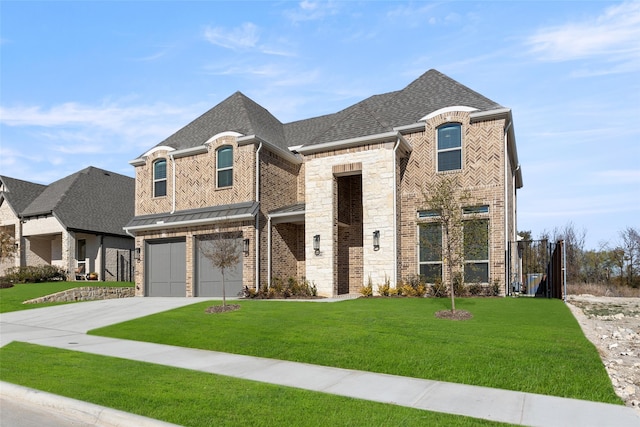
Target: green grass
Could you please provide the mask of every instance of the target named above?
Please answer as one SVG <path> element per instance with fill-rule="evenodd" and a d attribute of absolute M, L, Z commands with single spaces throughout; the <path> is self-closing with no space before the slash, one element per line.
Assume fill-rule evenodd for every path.
<path fill-rule="evenodd" d="M 495 426 L 504 424 L 330 395 L 175 368 L 14 342 L 0 349 L 0 378 L 6 381 L 182 425 L 198 427 L 213 426 L 286 426 L 290 425 L 323 426 Z"/>
<path fill-rule="evenodd" d="M 0 313 L 36 308 L 54 305 L 65 304 L 62 303 L 23 304 L 23 301 L 29 300 L 73 288 L 89 286 L 104 287 L 112 286 L 121 287 L 133 287 L 133 282 L 110 282 L 88 281 L 75 282 L 57 281 L 52 282 L 16 284 L 13 287 L 0 289 Z"/>
<path fill-rule="evenodd" d="M 452 321 L 434 318 L 434 312 L 448 307 L 448 300 L 417 298 L 408 299 L 390 298 L 386 299 L 360 299 L 334 303 L 256 301 L 240 301 L 241 310 L 222 314 L 206 314 L 205 309 L 212 302 L 204 302 L 89 332 L 98 335 L 294 361 L 414 377 L 620 404 L 595 348 L 584 336 L 578 324 L 561 300 L 494 298 L 456 300 L 457 308 L 472 311 L 474 318 L 467 321 Z"/>

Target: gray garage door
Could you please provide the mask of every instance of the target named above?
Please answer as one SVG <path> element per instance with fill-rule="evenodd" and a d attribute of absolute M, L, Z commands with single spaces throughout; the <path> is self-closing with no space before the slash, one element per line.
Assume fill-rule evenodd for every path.
<path fill-rule="evenodd" d="M 186 245 L 184 240 L 173 240 L 171 241 L 148 242 L 146 249 L 147 268 L 146 273 L 147 280 L 146 287 L 146 295 L 160 297 L 186 297 Z"/>
<path fill-rule="evenodd" d="M 206 250 L 207 245 L 213 245 L 214 240 L 210 238 L 198 238 L 196 296 L 211 297 L 222 297 L 222 275 L 220 270 L 212 265 L 211 261 L 204 255 L 203 248 Z M 225 291 L 226 297 L 235 297 L 242 293 L 242 266 L 243 254 L 239 251 L 239 261 L 232 269 L 225 269 Z M 231 241 L 235 243 L 235 248 L 241 251 L 242 238 L 230 238 Z"/>

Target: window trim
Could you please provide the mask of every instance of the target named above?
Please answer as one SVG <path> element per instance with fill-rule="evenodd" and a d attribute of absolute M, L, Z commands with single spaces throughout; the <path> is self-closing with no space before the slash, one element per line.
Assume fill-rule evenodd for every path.
<path fill-rule="evenodd" d="M 463 168 L 464 163 L 463 148 L 463 129 L 462 123 L 458 122 L 446 122 L 436 127 L 436 141 L 435 145 L 436 151 L 436 172 L 441 173 L 461 171 Z M 454 125 L 458 127 L 460 132 L 460 142 L 459 146 L 449 148 L 439 149 L 439 139 L 440 129 L 449 126 L 454 126 Z M 440 169 L 440 153 L 454 152 L 455 151 L 459 151 L 460 155 L 460 168 L 454 169 Z"/>
<path fill-rule="evenodd" d="M 227 144 L 221 146 L 216 149 L 216 161 L 216 189 L 223 189 L 232 188 L 234 180 L 233 174 L 234 154 L 234 146 Z M 220 152 L 225 149 L 231 149 L 231 165 L 220 168 L 219 164 L 220 158 Z M 226 172 L 231 170 L 231 184 L 222 186 L 220 184 L 220 172 Z"/>
<path fill-rule="evenodd" d="M 154 198 L 161 197 L 167 197 L 167 161 L 164 157 L 156 160 L 152 164 L 152 184 L 153 190 L 152 188 Z M 156 166 L 163 161 L 165 165 L 165 174 L 164 178 L 156 178 Z M 163 181 L 165 182 L 164 194 L 157 194 L 157 189 L 155 185 Z"/>

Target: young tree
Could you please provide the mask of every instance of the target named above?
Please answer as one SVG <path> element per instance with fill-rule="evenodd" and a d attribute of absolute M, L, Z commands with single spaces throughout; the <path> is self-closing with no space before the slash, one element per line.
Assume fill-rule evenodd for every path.
<path fill-rule="evenodd" d="M 458 275 L 461 281 L 464 262 L 464 253 L 465 245 L 464 241 L 462 208 L 470 203 L 471 197 L 468 191 L 462 190 L 457 176 L 445 175 L 426 185 L 422 190 L 425 208 L 438 214 L 433 217 L 435 223 L 440 225 L 442 232 L 441 253 L 443 266 L 446 270 L 451 299 L 451 311 L 455 314 L 455 297 L 454 276 Z"/>
<path fill-rule="evenodd" d="M 17 251 L 14 238 L 8 233 L 0 229 L 0 262 L 8 259 L 12 259 L 15 255 Z"/>
<path fill-rule="evenodd" d="M 241 254 L 241 247 L 236 238 L 227 234 L 219 233 L 214 235 L 212 239 L 201 241 L 200 246 L 203 256 L 209 260 L 213 267 L 220 270 L 222 278 L 222 285 L 223 307 L 226 307 L 225 273 L 235 269 L 240 260 Z"/>

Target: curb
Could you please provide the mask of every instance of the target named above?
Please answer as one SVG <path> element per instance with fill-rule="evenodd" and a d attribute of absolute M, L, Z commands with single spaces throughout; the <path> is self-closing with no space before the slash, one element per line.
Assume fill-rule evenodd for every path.
<path fill-rule="evenodd" d="M 84 423 L 99 427 L 179 427 L 178 425 L 110 408 L 33 389 L 9 383 L 0 380 L 0 395 L 7 398 L 25 405 L 34 405 L 63 415 Z"/>

